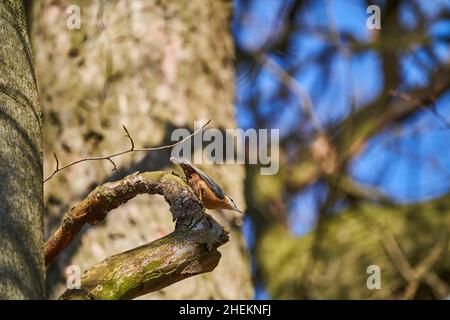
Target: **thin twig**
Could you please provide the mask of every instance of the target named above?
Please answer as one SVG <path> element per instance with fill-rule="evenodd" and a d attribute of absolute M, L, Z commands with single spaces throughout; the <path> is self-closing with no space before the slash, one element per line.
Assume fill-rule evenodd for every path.
<path fill-rule="evenodd" d="M 56 153 L 53 153 L 56 163 L 56 169 L 54 170 L 58 171 L 59 169 L 59 161 L 56 155 Z"/>
<path fill-rule="evenodd" d="M 144 152 L 155 151 L 173 148 L 175 146 L 184 142 L 192 137 L 209 125 L 212 120 L 213 119 L 209 119 L 204 125 L 195 131 L 190 135 L 179 141 L 172 144 L 165 145 L 157 147 L 143 148 L 136 148 L 133 139 L 124 125 L 123 128 L 127 134 L 125 136 L 130 140 L 131 146 L 129 149 L 110 155 L 106 156 L 102 156 L 86 157 L 82 159 L 77 160 L 62 166 L 59 165 L 59 161 L 55 153 L 54 155 L 56 162 L 56 168 L 51 175 L 44 179 L 43 182 L 44 183 L 51 179 L 55 175 L 59 172 L 67 168 L 83 162 L 92 161 L 101 161 L 106 160 L 110 162 L 113 166 L 113 171 L 118 172 L 115 162 L 111 159 L 131 152 Z"/>
<path fill-rule="evenodd" d="M 106 160 L 107 160 L 113 165 L 113 169 L 112 170 L 118 174 L 119 174 L 119 172 L 115 163 L 110 157 L 107 157 Z"/>
<path fill-rule="evenodd" d="M 130 141 L 131 145 L 130 150 L 134 150 L 134 142 L 129 133 L 126 127 L 124 126 L 126 125 L 122 125 L 124 130 L 126 133 L 126 135 L 125 135 Z"/>

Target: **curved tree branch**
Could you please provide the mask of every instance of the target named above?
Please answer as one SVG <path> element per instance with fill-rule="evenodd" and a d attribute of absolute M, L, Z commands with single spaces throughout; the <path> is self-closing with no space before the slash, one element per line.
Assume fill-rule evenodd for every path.
<path fill-rule="evenodd" d="M 121 180 L 104 184 L 96 188 L 79 204 L 66 214 L 61 225 L 47 241 L 45 245 L 45 259 L 47 265 L 68 246 L 86 223 L 95 224 L 102 220 L 110 210 L 118 207 L 137 195 L 145 193 L 163 195 L 170 206 L 173 218 L 176 223 L 175 231 L 165 237 L 129 251 L 110 257 L 86 271 L 82 276 L 80 289 L 68 290 L 63 294 L 62 299 L 129 299 L 161 288 L 191 276 L 213 270 L 218 263 L 221 254 L 215 249 L 228 241 L 228 232 L 205 212 L 203 207 L 192 191 L 183 180 L 174 174 L 159 171 L 153 172 L 134 173 Z"/>

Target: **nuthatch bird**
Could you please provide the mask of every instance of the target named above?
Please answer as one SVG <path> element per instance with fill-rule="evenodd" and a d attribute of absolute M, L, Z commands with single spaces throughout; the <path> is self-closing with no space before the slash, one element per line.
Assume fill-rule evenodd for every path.
<path fill-rule="evenodd" d="M 181 167 L 186 177 L 187 182 L 194 192 L 197 197 L 203 204 L 206 209 L 225 209 L 232 210 L 243 213 L 236 205 L 234 201 L 227 195 L 213 179 L 191 164 L 184 160 L 171 157 L 170 160 Z"/>

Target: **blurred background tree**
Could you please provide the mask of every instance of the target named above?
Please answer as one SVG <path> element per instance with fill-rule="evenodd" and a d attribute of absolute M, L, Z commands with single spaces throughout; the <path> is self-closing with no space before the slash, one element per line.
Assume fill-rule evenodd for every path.
<path fill-rule="evenodd" d="M 450 251 L 448 240 L 450 221 L 450 82 L 450 1 L 382 1 L 236 0 L 234 11 L 233 29 L 237 51 L 237 105 L 238 125 L 243 128 L 280 128 L 280 173 L 275 176 L 261 176 L 256 166 L 246 166 L 247 233 L 252 254 L 257 297 L 294 299 L 339 298 L 444 298 L 450 296 Z M 370 30 L 366 25 L 368 5 L 377 4 L 381 10 L 381 29 Z M 381 290 L 369 290 L 366 284 L 369 265 L 378 265 L 381 271 Z"/>
<path fill-rule="evenodd" d="M 55 168 L 54 152 L 62 164 L 93 155 L 106 155 L 128 148 L 129 142 L 124 135 L 122 124 L 126 126 L 136 145 L 142 147 L 159 146 L 170 142 L 172 131 L 177 128 L 192 128 L 195 120 L 206 122 L 211 117 L 218 128 L 235 128 L 234 105 L 234 48 L 230 29 L 231 17 L 231 1 L 210 1 L 207 6 L 203 0 L 169 1 L 103 1 L 44 0 L 29 3 L 32 42 L 41 103 L 44 111 L 44 176 L 48 177 Z M 119 208 L 100 224 L 85 229 L 77 239 L 51 266 L 47 275 L 47 295 L 57 298 L 65 288 L 65 269 L 74 263 L 84 270 L 107 257 L 152 241 L 172 231 L 174 227 L 164 198 L 140 196 Z M 133 172 L 170 169 L 170 151 L 127 155 L 116 160 L 119 173 L 111 172 L 112 166 L 108 161 L 90 162 L 71 167 L 55 176 L 45 184 L 45 221 L 46 239 L 59 224 L 64 214 L 96 186 L 106 181 L 115 180 Z M 215 213 L 215 218 L 224 225 L 232 226 L 230 242 L 221 248 L 222 258 L 214 272 L 188 279 L 167 288 L 143 297 L 148 299 L 251 298 L 253 294 L 248 256 L 239 227 L 234 229 L 233 216 Z M 240 166 L 209 166 L 207 170 L 238 203 L 244 203 L 243 192 L 244 167 Z M 81 29 L 66 28 L 66 22 L 72 12 L 65 12 L 70 5 L 79 5 L 81 16 Z"/>

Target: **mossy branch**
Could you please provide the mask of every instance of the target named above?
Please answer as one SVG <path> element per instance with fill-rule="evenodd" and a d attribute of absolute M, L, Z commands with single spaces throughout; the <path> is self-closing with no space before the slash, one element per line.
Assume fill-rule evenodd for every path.
<path fill-rule="evenodd" d="M 118 207 L 137 195 L 145 193 L 163 195 L 170 206 L 173 218 L 176 223 L 175 231 L 165 237 L 126 252 L 110 257 L 86 271 L 81 277 L 81 289 L 69 289 L 62 295 L 61 299 L 129 299 L 160 289 L 188 277 L 213 270 L 217 265 L 221 254 L 215 249 L 228 241 L 228 232 L 205 212 L 202 205 L 182 179 L 170 173 L 164 172 L 145 172 L 132 174 L 119 181 L 104 184 L 96 188 L 78 205 L 66 214 L 61 225 L 45 244 L 45 257 L 47 265 L 68 246 L 86 223 L 95 224 L 102 220 L 110 210 Z"/>

